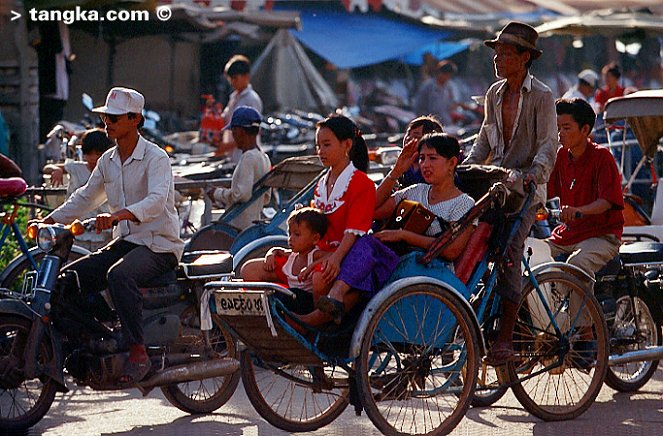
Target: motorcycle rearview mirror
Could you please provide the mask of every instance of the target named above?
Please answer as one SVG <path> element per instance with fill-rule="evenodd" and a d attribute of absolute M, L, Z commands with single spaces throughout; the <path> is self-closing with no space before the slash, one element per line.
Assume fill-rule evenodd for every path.
<path fill-rule="evenodd" d="M 82 96 L 82 103 L 87 110 L 92 111 L 93 107 L 93 100 L 87 93 L 83 93 Z"/>

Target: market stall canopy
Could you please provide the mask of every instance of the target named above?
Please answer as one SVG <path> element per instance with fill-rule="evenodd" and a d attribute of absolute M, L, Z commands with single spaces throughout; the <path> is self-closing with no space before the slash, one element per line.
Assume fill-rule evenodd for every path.
<path fill-rule="evenodd" d="M 266 111 L 296 109 L 326 113 L 337 107 L 338 101 L 333 91 L 314 66 L 297 40 L 286 29 L 279 29 L 263 52 L 255 62 L 252 71 L 252 84 L 261 97 Z"/>
<path fill-rule="evenodd" d="M 390 60 L 403 59 L 409 54 L 426 45 L 439 42 L 453 34 L 449 31 L 430 28 L 371 14 L 349 14 L 343 11 L 318 10 L 309 8 L 300 10 L 302 31 L 291 31 L 295 37 L 314 52 L 340 68 L 353 68 L 376 64 Z M 466 49 L 466 45 L 461 48 L 455 42 L 454 49 Z"/>
<path fill-rule="evenodd" d="M 599 10 L 580 15 L 560 18 L 541 25 L 536 28 L 540 35 L 545 36 L 556 34 L 565 34 L 583 36 L 599 35 L 616 37 L 631 34 L 637 31 L 663 35 L 663 17 L 647 12 L 624 10 Z"/>
<path fill-rule="evenodd" d="M 604 115 L 605 122 L 612 122 L 622 120 L 626 120 L 638 140 L 639 145 L 643 153 L 649 157 L 653 157 L 657 150 L 658 144 L 663 134 L 663 90 L 652 90 L 640 91 L 621 97 L 611 99 L 606 103 Z"/>

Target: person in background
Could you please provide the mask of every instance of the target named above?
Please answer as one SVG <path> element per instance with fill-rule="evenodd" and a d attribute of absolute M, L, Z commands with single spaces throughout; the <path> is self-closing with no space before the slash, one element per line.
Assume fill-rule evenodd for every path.
<path fill-rule="evenodd" d="M 237 203 L 246 202 L 251 198 L 254 184 L 268 172 L 271 166 L 269 158 L 261 149 L 257 143 L 262 117 L 256 109 L 246 106 L 236 107 L 229 124 L 224 129 L 230 129 L 238 149 L 241 153 L 239 160 L 233 172 L 231 186 L 227 188 L 213 188 L 207 192 L 208 196 L 219 205 L 227 208 Z M 270 192 L 264 194 L 263 201 L 256 201 L 229 223 L 242 231 L 261 218 L 262 209 L 269 200 Z"/>
<path fill-rule="evenodd" d="M 463 163 L 496 165 L 509 170 L 511 182 L 529 186 L 533 181 L 537 186 L 536 194 L 530 207 L 524 214 L 520 225 L 509 246 L 499 274 L 496 289 L 501 298 L 502 314 L 500 321 L 500 331 L 487 356 L 487 362 L 494 366 L 504 365 L 514 358 L 512 335 L 522 291 L 521 259 L 524 248 L 524 242 L 534 221 L 539 204 L 545 203 L 546 187 L 556 156 L 558 140 L 554 99 L 550 88 L 530 74 L 529 70 L 534 60 L 540 57 L 542 51 L 536 48 L 538 33 L 528 24 L 510 21 L 498 34 L 496 38 L 484 43 L 495 51 L 493 59 L 496 75 L 500 80 L 494 83 L 486 93 L 485 106 L 485 118 L 476 141 Z"/>
<path fill-rule="evenodd" d="M 427 114 L 433 114 L 441 122 L 443 126 L 452 124 L 451 112 L 455 109 L 459 102 L 458 93 L 450 79 L 457 73 L 457 68 L 456 64 L 449 60 L 439 61 L 435 70 L 435 76 L 424 83 L 415 96 L 414 107 L 415 113 L 420 115 Z"/>
<path fill-rule="evenodd" d="M 243 55 L 234 55 L 226 64 L 224 70 L 225 76 L 233 89 L 228 102 L 222 113 L 222 117 L 226 126 L 230 124 L 235 109 L 241 106 L 246 106 L 254 108 L 258 113 L 262 113 L 263 109 L 263 104 L 260 97 L 250 84 L 250 63 L 248 58 Z M 227 130 L 224 134 L 221 143 L 217 149 L 217 154 L 222 155 L 230 154 L 232 162 L 237 163 L 243 152 L 239 150 L 231 132 Z"/>
<path fill-rule="evenodd" d="M 599 112 L 603 112 L 605 105 L 609 99 L 616 97 L 620 97 L 624 95 L 624 88 L 619 84 L 619 80 L 621 77 L 621 72 L 619 66 L 615 63 L 609 63 L 603 67 L 601 71 L 604 84 L 602 88 L 596 90 L 595 97 L 596 105 L 598 106 Z"/>
<path fill-rule="evenodd" d="M 597 73 L 590 69 L 586 69 L 577 74 L 578 83 L 572 87 L 561 97 L 564 99 L 580 98 L 588 102 L 593 108 L 595 105 L 595 92 L 598 85 L 599 77 Z M 594 110 L 598 112 L 598 107 Z"/>
<path fill-rule="evenodd" d="M 439 121 L 432 115 L 418 117 L 412 120 L 408 125 L 403 140 L 403 146 L 397 162 L 388 174 L 383 179 L 377 189 L 376 194 L 376 200 L 379 205 L 386 201 L 395 189 L 401 189 L 419 183 L 426 183 L 419 168 L 418 151 L 418 144 L 420 139 L 425 135 L 432 133 L 443 133 L 443 128 Z"/>
<path fill-rule="evenodd" d="M 115 145 L 103 129 L 97 128 L 86 131 L 82 137 L 81 146 L 84 162 L 67 159 L 64 164 L 47 164 L 43 169 L 43 174 L 50 174 L 51 185 L 55 187 L 64 185 L 64 174 L 68 174 L 69 178 L 67 189 L 67 198 L 87 183 L 100 157 L 109 149 Z M 91 251 L 95 251 L 108 243 L 112 236 L 111 232 L 87 232 L 76 237 L 76 244 Z M 109 212 L 108 206 L 105 201 L 102 205 L 81 217 L 81 219 L 93 218 L 100 214 Z"/>

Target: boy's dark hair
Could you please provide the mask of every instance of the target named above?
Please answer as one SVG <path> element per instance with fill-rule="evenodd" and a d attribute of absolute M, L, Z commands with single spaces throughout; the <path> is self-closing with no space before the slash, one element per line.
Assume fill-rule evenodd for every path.
<path fill-rule="evenodd" d="M 617 79 L 621 78 L 621 72 L 618 64 L 613 62 L 606 65 L 602 68 L 602 73 L 605 74 L 609 74 L 613 76 Z"/>
<path fill-rule="evenodd" d="M 432 133 L 423 136 L 420 140 L 418 146 L 418 150 L 421 151 L 422 146 L 426 145 L 436 150 L 439 155 L 449 159 L 453 157 L 460 158 L 460 146 L 457 139 L 445 133 Z"/>
<path fill-rule="evenodd" d="M 423 135 L 436 132 L 443 133 L 444 131 L 443 127 L 439 120 L 435 116 L 431 115 L 423 115 L 425 116 L 420 116 L 414 119 L 408 124 L 407 131 L 413 130 L 417 128 L 422 127 L 422 131 Z"/>
<path fill-rule="evenodd" d="M 247 127 L 238 127 L 242 129 L 246 132 L 246 133 L 250 135 L 256 136 L 258 135 L 260 131 L 260 127 L 253 126 L 249 126 Z"/>
<path fill-rule="evenodd" d="M 295 210 L 291 213 L 287 221 L 288 225 L 295 223 L 297 224 L 306 223 L 311 230 L 316 233 L 322 238 L 325 236 L 328 228 L 328 220 L 325 214 L 318 209 L 310 207 L 304 207 Z"/>
<path fill-rule="evenodd" d="M 224 74 L 230 77 L 238 75 L 244 75 L 250 73 L 250 64 L 249 60 L 246 56 L 242 55 L 233 55 L 230 59 L 226 64 L 224 70 Z"/>
<path fill-rule="evenodd" d="M 565 99 L 560 98 L 555 101 L 557 115 L 570 115 L 579 126 L 581 129 L 584 125 L 588 125 L 591 131 L 594 126 L 596 118 L 596 114 L 588 102 L 581 98 Z"/>
<path fill-rule="evenodd" d="M 85 131 L 81 140 L 82 145 L 81 149 L 83 154 L 87 154 L 95 152 L 102 154 L 114 145 L 114 141 L 108 137 L 104 129 L 96 128 Z"/>
<path fill-rule="evenodd" d="M 455 63 L 451 61 L 447 60 L 442 60 L 444 61 L 441 61 L 436 65 L 435 72 L 439 74 L 441 73 L 445 73 L 456 74 L 458 70 L 458 69 Z"/>

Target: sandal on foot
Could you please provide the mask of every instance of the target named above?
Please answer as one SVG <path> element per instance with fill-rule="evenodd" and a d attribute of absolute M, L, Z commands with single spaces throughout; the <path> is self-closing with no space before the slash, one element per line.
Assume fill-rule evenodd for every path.
<path fill-rule="evenodd" d="M 326 296 L 322 296 L 318 301 L 315 307 L 322 312 L 327 314 L 331 316 L 336 324 L 340 324 L 343 317 L 345 313 L 345 309 L 343 303 L 333 298 Z"/>
<path fill-rule="evenodd" d="M 122 375 L 119 380 L 118 383 L 122 386 L 126 387 L 135 385 L 139 382 L 146 376 L 149 371 L 151 367 L 151 363 L 149 359 L 144 361 L 134 362 L 127 360 L 124 365 Z"/>
<path fill-rule="evenodd" d="M 515 356 L 514 351 L 510 344 L 503 342 L 495 342 L 483 360 L 487 364 L 494 367 L 502 366 L 513 360 Z"/>

